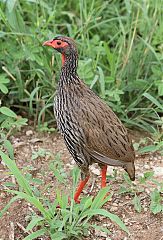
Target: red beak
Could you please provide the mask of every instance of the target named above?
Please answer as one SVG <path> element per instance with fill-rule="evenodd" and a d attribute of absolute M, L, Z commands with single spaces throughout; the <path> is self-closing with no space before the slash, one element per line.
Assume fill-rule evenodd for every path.
<path fill-rule="evenodd" d="M 44 41 L 43 46 L 49 46 L 53 47 L 53 40 L 49 40 L 45 42 Z"/>

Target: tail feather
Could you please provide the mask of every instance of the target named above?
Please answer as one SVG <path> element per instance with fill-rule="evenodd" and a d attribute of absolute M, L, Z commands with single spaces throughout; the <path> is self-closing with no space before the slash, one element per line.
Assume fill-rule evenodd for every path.
<path fill-rule="evenodd" d="M 134 162 L 130 162 L 126 164 L 124 169 L 125 169 L 129 176 L 132 181 L 136 180 L 135 179 L 135 169 Z"/>

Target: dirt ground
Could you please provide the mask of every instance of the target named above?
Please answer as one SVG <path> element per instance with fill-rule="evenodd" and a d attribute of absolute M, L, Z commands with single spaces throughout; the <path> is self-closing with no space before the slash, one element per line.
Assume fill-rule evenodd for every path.
<path fill-rule="evenodd" d="M 161 213 L 153 215 L 149 209 L 150 201 L 150 192 L 155 187 L 153 183 L 149 181 L 143 187 L 145 191 L 141 192 L 142 184 L 141 187 L 138 180 L 145 172 L 154 171 L 155 175 L 154 176 L 159 182 L 163 181 L 163 157 L 158 154 L 148 154 L 136 157 L 136 178 L 134 185 L 137 190 L 137 193 L 141 199 L 142 209 L 141 213 L 138 213 L 134 208 L 132 200 L 133 200 L 133 195 L 128 193 L 122 194 L 118 192 L 121 186 L 125 186 L 123 175 L 124 171 L 123 169 L 118 168 L 116 178 L 110 178 L 107 185 L 111 184 L 111 191 L 113 194 L 111 201 L 105 204 L 104 208 L 120 217 L 124 221 L 130 232 L 130 236 L 125 233 L 115 224 L 103 217 L 97 216 L 94 220 L 97 224 L 101 224 L 109 229 L 113 233 L 109 236 L 106 234 L 99 231 L 90 231 L 90 236 L 82 239 L 91 240 L 91 239 L 104 240 L 163 240 L 163 214 Z M 49 196 L 50 200 L 55 199 L 55 189 L 61 187 L 54 177 L 53 173 L 49 170 L 49 166 L 52 161 L 52 157 L 47 152 L 50 152 L 54 154 L 60 153 L 64 168 L 68 175 L 74 164 L 72 157 L 69 154 L 60 135 L 56 133 L 47 134 L 35 132 L 32 128 L 27 127 L 21 132 L 12 137 L 11 140 L 14 146 L 16 163 L 24 173 L 29 172 L 33 178 L 37 177 L 43 180 L 45 186 L 49 184 L 51 185 L 51 190 Z M 29 216 L 33 210 L 31 206 L 21 199 L 20 201 L 13 203 L 9 209 L 0 220 L 0 240 L 21 240 L 27 235 L 25 232 L 25 228 L 28 224 Z M 15 183 L 15 179 L 8 174 L 8 170 L 1 161 L 0 168 L 0 209 L 1 211 L 11 198 L 11 195 L 4 190 L 8 188 L 7 183 Z M 87 186 L 83 193 L 84 196 L 89 193 L 90 189 L 93 189 L 91 194 L 96 195 L 100 188 L 100 173 L 98 168 L 96 165 L 91 168 L 91 177 Z M 34 155 L 34 151 L 36 152 L 41 148 L 47 151 L 46 153 L 34 160 L 31 159 Z M 108 167 L 108 176 L 113 175 L 113 167 Z M 140 136 L 140 134 L 132 133 L 136 142 Z M 68 192 L 71 188 L 71 180 L 66 190 Z M 49 240 L 48 236 L 37 239 Z M 48 194 L 46 190 L 44 194 Z"/>

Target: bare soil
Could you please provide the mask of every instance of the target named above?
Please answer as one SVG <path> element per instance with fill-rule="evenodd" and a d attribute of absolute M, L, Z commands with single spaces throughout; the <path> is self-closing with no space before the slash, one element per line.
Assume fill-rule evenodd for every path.
<path fill-rule="evenodd" d="M 126 184 L 123 177 L 124 170 L 119 168 L 117 170 L 117 175 L 109 180 L 107 185 L 111 184 L 111 193 L 113 193 L 112 199 L 104 207 L 104 208 L 120 217 L 124 221 L 130 232 L 129 236 L 124 232 L 115 224 L 103 217 L 97 216 L 93 220 L 96 224 L 105 226 L 113 233 L 109 236 L 106 234 L 99 231 L 90 230 L 90 236 L 82 239 L 91 240 L 91 239 L 104 240 L 155 240 L 163 240 L 163 213 L 155 214 L 152 214 L 149 208 L 150 202 L 150 191 L 156 187 L 150 180 L 143 187 L 144 191 L 141 191 L 142 186 L 138 180 L 145 172 L 154 171 L 155 173 L 154 177 L 159 181 L 163 181 L 163 157 L 158 154 L 160 153 L 154 154 L 150 153 L 142 156 L 137 156 L 135 164 L 136 164 L 136 179 L 134 184 L 138 194 L 141 199 L 142 209 L 140 214 L 134 209 L 133 202 L 133 195 L 128 193 L 119 194 L 119 190 L 122 185 L 125 186 Z M 60 152 L 64 169 L 69 177 L 70 170 L 75 165 L 72 158 L 69 154 L 64 144 L 62 137 L 57 133 L 45 134 L 36 132 L 32 129 L 26 128 L 20 133 L 10 138 L 14 146 L 16 163 L 23 173 L 30 173 L 33 178 L 39 178 L 44 182 L 43 186 L 40 186 L 42 193 L 47 194 L 50 200 L 54 200 L 56 188 L 64 189 L 64 186 L 58 183 L 54 177 L 53 172 L 49 170 L 50 163 L 54 160 L 50 154 L 46 154 L 37 158 L 36 160 L 32 160 L 33 152 L 37 151 L 41 148 L 55 155 Z M 31 205 L 22 200 L 13 203 L 9 209 L 0 220 L 0 240 L 18 240 L 23 238 L 28 235 L 25 231 L 25 227 L 27 226 L 32 211 L 34 211 Z M 5 191 L 8 187 L 5 183 L 15 183 L 15 178 L 10 176 L 8 168 L 1 162 L 0 167 L 0 210 L 4 208 L 11 198 L 13 196 Z M 96 165 L 91 168 L 91 177 L 87 186 L 82 195 L 91 194 L 96 195 L 100 188 L 100 173 L 98 168 Z M 140 137 L 140 134 L 132 133 L 133 138 L 138 141 Z M 108 166 L 108 176 L 113 175 L 113 168 Z M 69 184 L 65 190 L 68 192 L 71 188 L 72 183 L 70 178 Z M 38 239 L 49 240 L 46 236 Z M 47 191 L 46 186 L 50 185 L 50 191 Z"/>

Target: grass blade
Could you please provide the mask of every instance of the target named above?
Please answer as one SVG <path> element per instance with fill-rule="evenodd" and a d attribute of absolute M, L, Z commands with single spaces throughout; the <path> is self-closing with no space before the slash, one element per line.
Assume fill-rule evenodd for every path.
<path fill-rule="evenodd" d="M 13 190 L 8 190 L 8 192 L 15 194 L 21 198 L 25 199 L 26 201 L 31 203 L 32 204 L 41 212 L 45 219 L 49 220 L 53 217 L 52 214 L 51 214 L 47 211 L 39 200 L 34 196 L 29 196 L 28 194 L 21 192 Z"/>
<path fill-rule="evenodd" d="M 101 207 L 104 203 L 105 201 L 106 203 L 105 199 L 104 199 L 109 191 L 110 188 L 108 187 L 104 187 L 106 188 L 103 188 L 99 191 L 97 195 L 93 201 L 92 206 L 91 204 L 91 209 L 95 209 Z M 109 198 L 112 196 L 108 196 Z"/>
<path fill-rule="evenodd" d="M 5 212 L 6 212 L 13 202 L 14 202 L 21 198 L 22 197 L 16 196 L 12 198 L 7 204 L 0 212 L 0 219 L 2 217 Z"/>
<path fill-rule="evenodd" d="M 7 155 L 0 150 L 0 156 L 1 156 L 4 163 L 5 163 L 12 173 L 16 178 L 18 183 L 29 196 L 33 196 L 33 195 L 30 185 L 29 185 L 27 180 L 24 177 L 16 165 L 15 161 L 10 159 Z"/>
<path fill-rule="evenodd" d="M 26 228 L 27 231 L 29 231 L 33 229 L 40 221 L 44 220 L 44 218 L 38 216 L 34 216 L 33 218 L 32 216 L 32 219 Z"/>
<path fill-rule="evenodd" d="M 17 118 L 17 115 L 10 109 L 6 107 L 0 107 L 0 112 L 5 115 L 9 117 L 16 118 Z"/>
<path fill-rule="evenodd" d="M 150 100 L 152 103 L 162 110 L 163 110 L 163 106 L 158 102 L 158 100 L 148 93 L 147 92 L 143 94 L 143 96 Z"/>
<path fill-rule="evenodd" d="M 128 233 L 129 233 L 128 229 L 127 228 L 120 218 L 116 215 L 111 213 L 104 209 L 92 209 L 94 210 L 90 210 L 90 211 L 86 213 L 90 215 L 90 216 L 99 215 L 100 215 L 108 218 L 112 221 L 116 223 L 122 230 Z"/>
<path fill-rule="evenodd" d="M 23 239 L 24 240 L 32 240 L 37 238 L 43 235 L 47 232 L 45 229 L 42 229 L 37 231 L 33 233 L 32 233 Z"/>

